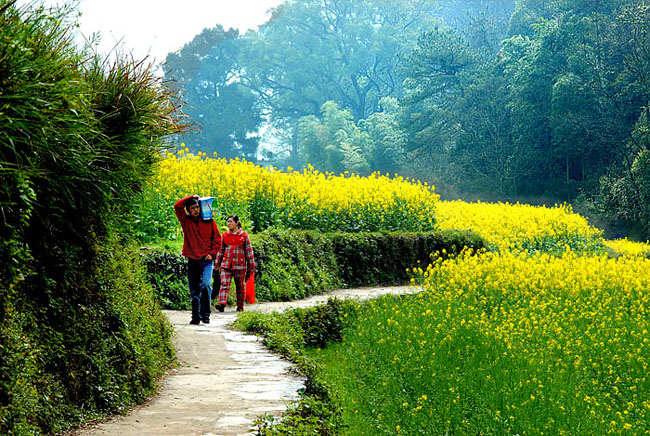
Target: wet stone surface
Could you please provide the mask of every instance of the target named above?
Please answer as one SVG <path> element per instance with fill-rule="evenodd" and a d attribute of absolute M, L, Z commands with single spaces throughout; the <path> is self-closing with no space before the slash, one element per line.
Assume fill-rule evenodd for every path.
<path fill-rule="evenodd" d="M 229 329 L 236 316 L 236 312 L 229 308 L 223 313 L 213 312 L 210 324 L 189 325 L 190 315 L 189 311 L 164 311 L 177 333 L 174 342 L 179 366 L 173 369 L 162 379 L 159 394 L 143 405 L 138 407 L 125 416 L 120 416 L 72 434 L 87 436 L 108 435 L 177 435 L 224 436 L 249 435 L 254 432 L 253 421 L 260 415 L 280 416 L 286 408 L 286 403 L 298 397 L 297 391 L 304 386 L 304 380 L 291 372 L 291 364 L 268 351 L 256 336 Z M 414 290 L 408 287 L 383 287 L 339 290 L 328 294 L 288 303 L 266 303 L 250 305 L 245 309 L 267 312 L 280 311 L 296 307 L 307 307 L 324 303 L 329 297 L 334 295 L 340 298 L 371 298 L 390 293 L 408 293 Z"/>

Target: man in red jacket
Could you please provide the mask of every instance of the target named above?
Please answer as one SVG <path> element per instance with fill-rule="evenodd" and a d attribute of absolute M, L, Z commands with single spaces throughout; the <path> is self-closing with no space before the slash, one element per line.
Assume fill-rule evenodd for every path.
<path fill-rule="evenodd" d="M 212 275 L 214 261 L 221 247 L 221 236 L 214 219 L 204 220 L 200 217 L 199 197 L 194 195 L 178 200 L 174 206 L 176 215 L 182 227 L 184 238 L 182 254 L 188 259 L 188 281 L 191 298 L 192 317 L 189 324 L 198 324 L 201 320 L 206 324 L 210 322 L 212 285 Z"/>

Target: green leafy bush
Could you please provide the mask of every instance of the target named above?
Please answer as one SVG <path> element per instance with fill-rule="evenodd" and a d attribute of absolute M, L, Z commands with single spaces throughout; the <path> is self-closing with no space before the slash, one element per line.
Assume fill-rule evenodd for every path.
<path fill-rule="evenodd" d="M 313 308 L 301 311 L 297 309 L 296 313 L 301 321 L 305 346 L 312 347 L 324 347 L 329 342 L 340 342 L 342 339 L 342 333 L 345 326 L 345 319 L 346 315 L 353 311 L 354 306 L 340 299 L 329 299 L 327 305 L 320 305 Z"/>
<path fill-rule="evenodd" d="M 308 435 L 316 434 L 327 435 L 338 434 L 342 426 L 342 409 L 337 398 L 333 395 L 329 386 L 322 378 L 320 366 L 306 356 L 305 349 L 312 346 L 326 346 L 328 342 L 341 340 L 348 316 L 356 312 L 356 302 L 330 298 L 326 304 L 306 309 L 296 309 L 282 313 L 268 314 L 245 312 L 238 317 L 235 323 L 237 328 L 263 335 L 264 345 L 288 358 L 295 363 L 299 372 L 306 378 L 305 387 L 300 393 L 299 401 L 290 405 L 281 420 L 276 422 L 272 416 L 261 416 L 256 421 L 259 435 L 283 435 L 287 434 Z"/>
<path fill-rule="evenodd" d="M 476 233 L 457 231 L 443 231 L 424 233 L 322 233 L 314 231 L 282 230 L 275 229 L 251 235 L 256 261 L 256 296 L 259 301 L 287 301 L 325 292 L 340 287 L 400 284 L 408 282 L 413 267 L 429 265 L 431 253 L 444 251 L 449 255 L 458 254 L 464 246 L 478 250 L 486 245 Z M 170 309 L 185 308 L 189 299 L 186 289 L 185 259 L 181 255 L 155 249 L 143 251 L 149 271 L 150 280 L 157 288 L 157 293 L 165 307 Z"/>
<path fill-rule="evenodd" d="M 153 285 L 157 298 L 164 308 L 175 310 L 185 310 L 190 308 L 190 297 L 189 288 L 187 282 L 187 262 L 182 256 L 162 250 L 150 249 L 141 249 L 140 251 L 143 261 L 147 268 L 147 275 L 151 284 Z"/>
<path fill-rule="evenodd" d="M 145 398 L 172 358 L 170 327 L 161 314 L 139 260 L 125 244 L 133 225 L 130 221 L 131 201 L 149 177 L 152 165 L 159 157 L 159 139 L 179 130 L 170 96 L 147 65 L 121 58 L 111 65 L 91 53 L 81 51 L 72 43 L 70 9 L 17 9 L 11 0 L 0 1 L 0 433 L 11 435 L 56 433 L 90 416 L 121 411 Z"/>
<path fill-rule="evenodd" d="M 330 235 L 312 231 L 270 230 L 262 233 L 251 235 L 252 242 L 256 259 L 256 270 L 255 277 L 257 298 L 261 301 L 286 301 L 303 298 L 315 294 L 342 286 L 342 282 L 337 273 L 337 261 L 331 249 Z"/>
<path fill-rule="evenodd" d="M 331 234 L 333 248 L 339 270 L 339 276 L 348 287 L 382 284 L 397 284 L 406 282 L 409 278 L 409 272 L 413 267 L 429 265 L 431 253 L 446 251 L 447 255 L 457 255 L 465 247 L 476 249 L 484 248 L 485 244 L 482 238 L 473 232 L 453 231 L 438 231 L 423 233 L 373 233 Z"/>

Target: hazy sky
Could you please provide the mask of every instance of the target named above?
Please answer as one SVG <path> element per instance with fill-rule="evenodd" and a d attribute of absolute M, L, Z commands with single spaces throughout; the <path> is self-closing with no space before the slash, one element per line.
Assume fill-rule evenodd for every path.
<path fill-rule="evenodd" d="M 249 29 L 254 29 L 268 19 L 267 10 L 280 4 L 283 0 L 187 0 L 183 1 L 159 0 L 82 0 L 77 2 L 82 15 L 79 20 L 81 34 L 87 37 L 94 32 L 99 32 L 102 37 L 99 51 L 105 53 L 121 41 L 122 52 L 132 53 L 137 60 L 149 55 L 151 60 L 157 63 L 163 61 L 168 53 L 179 49 L 203 29 L 220 24 L 226 28 L 238 28 L 242 34 Z M 68 3 L 60 0 L 38 0 L 34 3 L 43 3 L 47 6 L 55 6 Z M 35 2 L 28 0 L 18 0 L 18 6 Z"/>

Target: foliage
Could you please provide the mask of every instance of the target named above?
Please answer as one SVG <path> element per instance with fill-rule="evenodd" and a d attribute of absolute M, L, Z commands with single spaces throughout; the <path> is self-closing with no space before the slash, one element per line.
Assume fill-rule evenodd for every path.
<path fill-rule="evenodd" d="M 347 286 L 366 286 L 380 284 L 397 284 L 406 282 L 410 278 L 409 270 L 415 265 L 429 265 L 431 253 L 444 253 L 445 256 L 458 254 L 465 248 L 479 249 L 485 247 L 485 242 L 478 234 L 470 231 L 445 230 L 426 233 L 374 233 L 336 234 L 332 235 L 333 250 L 336 256 L 338 267 L 338 274 Z"/>
<path fill-rule="evenodd" d="M 175 357 L 171 342 L 172 329 L 160 311 L 153 293 L 144 276 L 144 270 L 132 253 L 133 247 L 125 248 L 115 244 L 108 244 L 100 252 L 99 267 L 94 278 L 97 287 L 89 295 L 76 297 L 56 292 L 52 285 L 43 288 L 44 301 L 16 296 L 1 328 L 3 342 L 1 426 L 4 434 L 25 434 L 58 433 L 70 427 L 103 414 L 123 413 L 135 404 L 143 402 L 156 388 L 156 381 Z"/>
<path fill-rule="evenodd" d="M 342 334 L 345 327 L 345 320 L 349 314 L 353 313 L 354 309 L 354 305 L 339 299 L 329 299 L 326 305 L 320 305 L 309 309 L 297 310 L 295 313 L 302 325 L 304 345 L 308 347 L 324 347 L 330 342 L 340 342 L 342 339 Z"/>
<path fill-rule="evenodd" d="M 0 319 L 0 434 L 54 433 L 95 414 L 118 412 L 145 398 L 172 357 L 169 327 L 162 317 L 137 261 L 112 234 L 127 239 L 131 223 L 121 217 L 130 210 L 132 198 L 142 187 L 159 155 L 159 139 L 183 128 L 173 115 L 175 108 L 170 95 L 145 65 L 123 58 L 110 65 L 91 53 L 79 52 L 71 40 L 69 9 L 17 9 L 10 0 L 0 0 Z"/>
<path fill-rule="evenodd" d="M 363 4 L 349 0 L 328 0 L 324 2 L 311 0 L 300 2 L 287 2 L 274 9 L 270 20 L 255 33 L 248 34 L 246 61 L 248 74 L 244 81 L 261 96 L 265 105 L 272 107 L 272 117 L 279 120 L 318 114 L 322 105 L 329 100 L 350 111 L 355 120 L 363 119 L 375 111 L 382 97 L 399 95 L 401 86 L 395 75 L 400 53 L 406 53 L 418 33 L 437 21 L 430 14 L 435 7 L 435 2 L 424 0 L 412 2 L 395 2 L 375 0 Z"/>
<path fill-rule="evenodd" d="M 512 252 L 468 254 L 435 262 L 422 273 L 425 291 L 416 295 L 383 298 L 361 305 L 344 332 L 343 342 L 307 354 L 323 367 L 322 376 L 344 404 L 343 420 L 349 434 L 374 433 L 401 434 L 512 434 L 539 433 L 638 434 L 648 430 L 647 408 L 650 389 L 645 372 L 650 356 L 647 339 L 648 317 L 646 305 L 649 261 L 643 257 L 580 256 L 568 250 L 561 256 Z"/>
<path fill-rule="evenodd" d="M 461 28 L 440 26 L 421 35 L 416 46 L 400 66 L 406 94 L 401 99 L 401 124 L 412 159 L 422 162 L 427 171 L 433 170 L 438 186 L 452 186 L 462 194 L 500 199 L 545 196 L 570 202 L 581 191 L 605 204 L 610 201 L 608 191 L 624 187 L 628 202 L 615 210 L 624 213 L 641 213 L 644 203 L 636 198 L 638 184 L 631 173 L 632 163 L 644 148 L 639 139 L 638 121 L 649 101 L 647 73 L 650 67 L 646 50 L 648 8 L 643 2 L 628 0 L 604 2 L 555 1 L 540 2 L 519 0 L 510 21 L 508 34 L 503 36 L 496 51 L 491 43 L 477 44 L 477 37 L 487 29 L 480 17 Z M 602 192 L 599 200 L 599 180 L 605 175 Z M 456 17 L 446 16 L 449 23 L 460 20 Z M 418 172 L 415 177 L 426 178 Z"/>
<path fill-rule="evenodd" d="M 241 76 L 243 68 L 240 64 L 241 41 L 238 31 L 233 29 L 225 30 L 220 24 L 211 29 L 205 29 L 179 51 L 168 55 L 165 64 L 165 77 L 169 80 L 176 81 L 186 102 L 184 109 L 185 113 L 199 124 L 199 128 L 184 138 L 193 151 L 215 152 L 222 157 L 232 158 L 239 156 L 249 159 L 255 157 L 259 139 L 256 133 L 262 120 L 255 94 L 241 84 Z"/>
<path fill-rule="evenodd" d="M 322 123 L 314 114 L 300 119 L 298 131 L 298 152 L 303 160 L 321 169 L 336 172 L 350 171 L 362 174 L 368 174 L 370 168 L 367 158 L 372 151 L 370 147 L 371 141 L 368 135 L 363 133 L 354 123 L 350 112 L 346 110 L 340 110 L 334 102 L 328 101 L 322 105 Z"/>
<path fill-rule="evenodd" d="M 293 353 L 299 352 L 306 347 L 320 347 L 325 346 L 330 342 L 340 342 L 343 332 L 347 325 L 348 316 L 352 319 L 358 305 L 353 301 L 330 298 L 326 304 L 308 308 L 293 309 L 284 313 L 265 314 L 257 312 L 247 312 L 238 316 L 234 326 L 240 329 L 262 335 L 266 344 L 274 351 L 278 351 L 287 357 L 292 357 Z"/>
<path fill-rule="evenodd" d="M 187 282 L 187 262 L 183 257 L 176 253 L 171 253 L 166 251 L 153 249 L 151 250 L 146 249 L 139 251 L 147 271 L 147 276 L 155 291 L 156 297 L 163 308 L 174 310 L 186 310 L 190 309 L 190 297 L 189 288 Z"/>
<path fill-rule="evenodd" d="M 302 298 L 340 287 L 343 283 L 338 273 L 338 262 L 331 248 L 331 236 L 314 232 L 275 230 L 250 236 L 255 251 L 256 265 L 255 279 L 256 287 L 256 297 L 261 301 L 287 301 Z"/>
<path fill-rule="evenodd" d="M 280 230 L 270 230 L 257 234 L 250 235 L 256 259 L 255 281 L 257 301 L 288 301 L 302 298 L 344 286 L 364 286 L 407 283 L 411 275 L 409 271 L 415 265 L 426 266 L 430 261 L 430 253 L 443 252 L 449 255 L 457 254 L 465 247 L 477 250 L 486 245 L 477 234 L 471 232 L 447 231 L 420 233 L 321 233 L 312 231 Z M 163 306 L 169 309 L 185 308 L 189 300 L 186 281 L 186 260 L 177 253 L 154 249 L 143 251 L 144 261 L 148 268 L 148 275 Z"/>
<path fill-rule="evenodd" d="M 155 241 L 162 237 L 180 237 L 180 229 L 171 208 L 173 202 L 188 195 L 214 196 L 213 214 L 217 222 L 236 212 L 245 228 L 257 233 L 272 225 L 281 229 L 299 229 L 327 231 L 395 231 L 399 230 L 428 231 L 434 229 L 437 198 L 434 187 L 421 182 L 377 173 L 364 177 L 346 172 L 342 174 L 322 173 L 310 167 L 299 172 L 289 168 L 284 172 L 272 167 L 264 168 L 246 161 L 209 158 L 202 153 L 198 155 L 187 154 L 184 149 L 175 154 L 169 154 L 158 164 L 156 172 L 149 186 L 138 200 L 139 206 L 135 211 L 137 219 L 136 232 L 144 242 Z"/>
<path fill-rule="evenodd" d="M 272 416 L 261 416 L 256 422 L 259 435 L 276 435 L 289 434 L 306 435 L 310 434 L 332 435 L 339 434 L 342 425 L 340 404 L 320 375 L 321 368 L 305 355 L 306 347 L 324 346 L 328 343 L 340 341 L 347 324 L 347 320 L 352 318 L 356 310 L 356 303 L 337 299 L 329 299 L 327 303 L 313 308 L 295 309 L 284 313 L 269 315 L 247 311 L 236 319 L 235 326 L 240 329 L 261 334 L 265 343 L 271 350 L 279 352 L 297 364 L 298 371 L 306 377 L 305 387 L 298 402 L 289 406 L 281 421 L 275 422 Z"/>
<path fill-rule="evenodd" d="M 395 171 L 404 163 L 406 139 L 397 119 L 398 102 L 395 98 L 385 97 L 379 103 L 382 110 L 355 124 L 349 111 L 339 109 L 336 103 L 329 101 L 323 104 L 321 119 L 313 115 L 299 118 L 297 147 L 301 160 L 323 170 L 338 172 L 348 171 L 367 175 L 371 168 L 376 171 Z"/>
<path fill-rule="evenodd" d="M 258 126 L 263 131 L 272 126 L 290 139 L 278 148 L 289 149 L 295 158 L 298 121 L 301 117 L 319 114 L 323 104 L 329 101 L 351 114 L 355 123 L 380 110 L 380 100 L 387 96 L 400 97 L 402 88 L 396 72 L 401 59 L 398 55 L 408 53 L 419 33 L 440 21 L 436 16 L 437 2 L 429 0 L 402 2 L 374 0 L 362 4 L 349 0 L 308 1 L 286 1 L 272 10 L 270 20 L 258 29 L 241 36 L 233 29 L 226 31 L 220 26 L 205 30 L 184 47 L 180 53 L 168 55 L 167 65 L 172 69 L 165 74 L 167 78 L 178 80 L 184 88 L 189 105 L 187 111 L 203 128 L 202 133 L 188 137 L 187 141 L 192 151 L 217 152 L 223 157 L 239 156 L 250 159 L 259 139 Z M 271 154 L 280 152 L 270 147 Z M 333 168 L 318 168 L 323 171 Z"/>
<path fill-rule="evenodd" d="M 640 223 L 646 236 L 650 235 L 650 171 L 650 118 L 648 108 L 645 108 L 640 117 L 632 134 L 631 147 L 635 150 L 628 155 L 627 170 L 622 173 L 618 170 L 600 178 L 600 191 L 594 202 L 600 212 L 614 219 L 622 219 Z"/>

